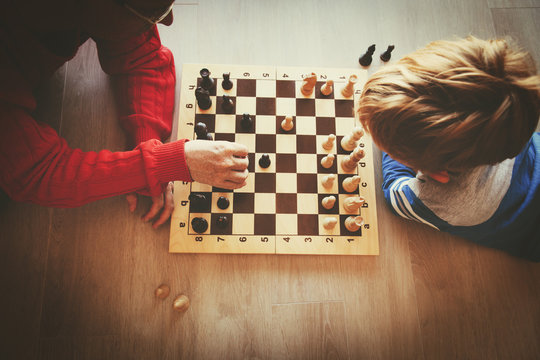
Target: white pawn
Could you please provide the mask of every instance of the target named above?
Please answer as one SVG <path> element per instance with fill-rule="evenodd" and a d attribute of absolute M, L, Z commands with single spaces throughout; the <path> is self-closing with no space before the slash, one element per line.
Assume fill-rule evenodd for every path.
<path fill-rule="evenodd" d="M 321 161 L 321 165 L 325 168 L 330 168 L 333 164 L 335 157 L 336 156 L 332 154 L 328 154 L 328 155 L 322 158 Z"/>
<path fill-rule="evenodd" d="M 336 225 L 337 223 L 337 219 L 334 217 L 325 217 L 323 221 L 323 227 L 328 230 L 329 230 L 333 229 Z"/>
<path fill-rule="evenodd" d="M 330 95 L 333 91 L 333 80 L 327 80 L 325 84 L 324 83 L 320 90 L 322 95 L 326 96 Z"/>
<path fill-rule="evenodd" d="M 327 139 L 322 143 L 322 147 L 327 150 L 331 150 L 333 148 L 334 142 L 336 138 L 337 137 L 333 134 L 329 134 L 331 135 L 328 135 Z"/>
<path fill-rule="evenodd" d="M 344 97 L 351 97 L 354 93 L 354 87 L 358 79 L 356 75 L 355 76 L 354 74 L 350 76 L 348 81 L 346 85 L 342 90 L 342 92 L 341 92 Z"/>
<path fill-rule="evenodd" d="M 356 175 L 355 176 L 349 177 L 348 177 L 343 181 L 342 185 L 344 190 L 348 192 L 352 192 L 356 191 L 361 180 L 360 176 Z"/>
<path fill-rule="evenodd" d="M 345 221 L 345 227 L 351 232 L 356 232 L 362 226 L 364 222 L 362 217 L 360 216 L 349 216 Z"/>
<path fill-rule="evenodd" d="M 365 153 L 363 149 L 359 147 L 357 147 L 351 154 L 346 156 L 342 158 L 341 165 L 342 169 L 348 172 L 353 171 L 355 170 L 357 166 L 359 161 L 365 156 Z"/>
<path fill-rule="evenodd" d="M 321 182 L 324 187 L 327 188 L 331 188 L 336 178 L 336 175 L 334 174 L 329 174 L 323 177 Z"/>
<path fill-rule="evenodd" d="M 333 208 L 335 204 L 336 200 L 336 197 L 334 196 L 327 196 L 322 199 L 321 204 L 325 209 L 329 210 Z"/>
<path fill-rule="evenodd" d="M 343 202 L 343 208 L 344 208 L 346 212 L 351 212 L 349 213 L 355 212 L 363 205 L 365 201 L 362 197 L 356 196 L 352 197 L 347 197 Z"/>
<path fill-rule="evenodd" d="M 301 89 L 301 93 L 305 96 L 310 96 L 313 92 L 313 90 L 316 84 L 317 77 L 315 73 L 311 73 L 311 75 L 306 75 L 302 83 Z"/>
<path fill-rule="evenodd" d="M 359 127 L 355 127 L 352 132 L 352 133 L 343 137 L 341 141 L 341 146 L 344 150 L 348 151 L 352 151 L 357 145 L 357 143 L 364 134 L 363 128 Z"/>
<path fill-rule="evenodd" d="M 284 131 L 290 131 L 294 127 L 293 118 L 292 116 L 286 116 L 284 120 L 281 122 L 281 126 Z"/>

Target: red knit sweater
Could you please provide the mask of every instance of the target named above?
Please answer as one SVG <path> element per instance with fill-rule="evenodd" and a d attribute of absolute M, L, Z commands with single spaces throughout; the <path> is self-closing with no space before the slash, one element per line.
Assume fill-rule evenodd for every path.
<path fill-rule="evenodd" d="M 49 126 L 33 119 L 31 114 L 37 104 L 32 92 L 35 85 L 48 76 L 66 61 L 73 57 L 77 49 L 86 39 L 81 33 L 76 34 L 77 41 L 71 46 L 67 46 L 69 56 L 58 56 L 35 35 L 21 26 L 2 19 L 0 30 L 0 186 L 12 199 L 50 206 L 63 207 L 78 206 L 98 199 L 131 192 L 136 192 L 154 196 L 160 194 L 167 182 L 174 180 L 191 181 L 184 155 L 184 140 L 165 144 L 161 143 L 170 135 L 174 102 L 175 75 L 174 62 L 171 52 L 161 44 L 157 28 L 118 44 L 96 41 L 102 68 L 119 82 L 118 90 L 120 121 L 137 146 L 132 151 L 114 152 L 106 150 L 98 152 L 86 152 L 72 148 Z"/>

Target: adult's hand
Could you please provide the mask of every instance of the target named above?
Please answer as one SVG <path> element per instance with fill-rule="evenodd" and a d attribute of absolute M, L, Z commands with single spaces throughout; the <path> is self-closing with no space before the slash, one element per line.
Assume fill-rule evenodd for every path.
<path fill-rule="evenodd" d="M 248 175 L 248 150 L 246 146 L 238 143 L 223 141 L 193 140 L 185 143 L 184 149 L 186 162 L 193 180 L 199 182 L 218 187 L 229 189 L 235 189 L 243 187 L 246 183 L 246 179 Z"/>
<path fill-rule="evenodd" d="M 155 229 L 167 221 L 170 217 L 174 209 L 173 182 L 169 182 L 164 192 L 158 196 L 152 197 L 152 204 L 148 212 L 142 216 L 142 220 L 146 222 L 157 217 L 151 226 Z M 135 193 L 126 194 L 126 199 L 128 203 L 129 211 L 134 212 L 137 206 L 138 200 L 138 195 Z"/>

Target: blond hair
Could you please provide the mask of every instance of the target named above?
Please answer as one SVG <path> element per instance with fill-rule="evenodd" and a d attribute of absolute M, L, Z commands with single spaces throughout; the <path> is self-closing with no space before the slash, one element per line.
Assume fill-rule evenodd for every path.
<path fill-rule="evenodd" d="M 505 40 L 482 40 L 472 37 L 451 41 L 436 41 L 375 73 L 367 82 L 362 93 L 358 112 L 360 121 L 378 146 L 394 158 L 416 169 L 428 172 L 449 171 L 459 171 L 485 164 L 494 164 L 518 155 L 531 136 L 537 125 L 540 114 L 540 76 L 536 75 L 536 67 L 530 55 L 513 47 Z"/>

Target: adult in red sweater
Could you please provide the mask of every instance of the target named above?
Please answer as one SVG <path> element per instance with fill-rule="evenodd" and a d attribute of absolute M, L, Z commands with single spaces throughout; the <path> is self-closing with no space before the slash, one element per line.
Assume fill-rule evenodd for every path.
<path fill-rule="evenodd" d="M 160 22 L 169 25 L 172 21 L 172 0 L 25 0 L 3 0 L 0 9 L 0 186 L 12 199 L 57 207 L 73 207 L 111 196 L 126 194 L 130 210 L 134 211 L 137 204 L 135 193 L 151 196 L 153 203 L 143 220 L 155 219 L 154 228 L 165 222 L 173 211 L 172 180 L 197 181 L 221 187 L 234 189 L 245 185 L 248 164 L 246 147 L 237 143 L 180 140 L 164 144 L 171 131 L 174 102 L 175 71 L 172 53 L 161 44 L 156 24 Z M 36 86 L 49 77 L 64 63 L 75 56 L 78 47 L 90 38 L 96 42 L 101 65 L 104 71 L 116 79 L 118 92 L 120 121 L 135 145 L 133 150 L 121 152 L 102 151 L 86 152 L 71 147 L 51 127 L 32 118 L 36 103 L 33 92 Z"/>

